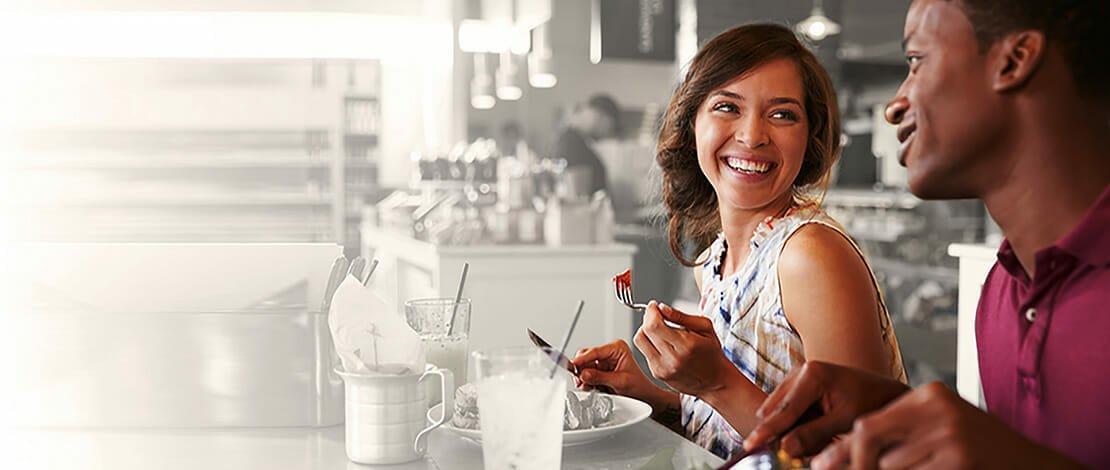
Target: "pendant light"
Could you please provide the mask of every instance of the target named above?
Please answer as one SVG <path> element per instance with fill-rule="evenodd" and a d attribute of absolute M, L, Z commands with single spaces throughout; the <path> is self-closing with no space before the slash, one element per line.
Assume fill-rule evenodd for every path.
<path fill-rule="evenodd" d="M 810 39 L 816 41 L 822 40 L 829 36 L 840 33 L 841 26 L 823 14 L 823 0 L 815 0 L 810 16 L 795 25 L 795 30 L 799 33 L 804 35 Z"/>
<path fill-rule="evenodd" d="M 470 85 L 471 98 L 471 105 L 476 109 L 492 109 L 497 101 L 494 97 L 494 81 L 488 69 L 485 53 L 474 53 L 474 75 Z"/>
<path fill-rule="evenodd" d="M 553 55 L 549 40 L 548 23 L 542 23 L 532 30 L 533 46 L 532 50 L 528 55 L 528 67 L 529 83 L 536 88 L 550 88 L 556 86 L 557 78 L 554 72 Z"/>
<path fill-rule="evenodd" d="M 495 75 L 496 91 L 496 95 L 498 99 L 510 101 L 518 100 L 523 96 L 523 91 L 519 84 L 519 78 L 518 67 L 514 56 L 511 51 L 506 50 L 500 53 L 500 63 Z"/>

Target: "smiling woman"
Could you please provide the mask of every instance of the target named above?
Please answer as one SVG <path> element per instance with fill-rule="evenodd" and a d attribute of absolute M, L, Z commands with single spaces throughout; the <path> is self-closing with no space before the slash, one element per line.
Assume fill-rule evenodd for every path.
<path fill-rule="evenodd" d="M 665 115 L 655 154 L 663 173 L 663 195 L 672 252 L 683 264 L 693 267 L 702 295 L 699 315 L 689 315 L 651 301 L 634 343 L 644 353 L 653 374 L 679 393 L 657 389 L 627 357 L 629 347 L 621 341 L 585 350 L 575 359 L 583 385 L 604 386 L 652 404 L 655 418 L 723 458 L 738 451 L 755 422 L 755 410 L 791 369 L 813 359 L 849 365 L 906 382 L 898 345 L 881 295 L 860 250 L 819 204 L 839 152 L 840 122 L 831 81 L 812 53 L 784 26 L 757 23 L 728 30 L 706 43 L 694 58 Z M 687 260 L 683 248 L 692 243 L 702 255 Z"/>
<path fill-rule="evenodd" d="M 689 67 L 686 78 L 677 90 L 667 111 L 657 146 L 657 160 L 664 172 L 663 198 L 670 215 L 668 225 L 672 251 L 685 265 L 694 266 L 693 261 L 684 259 L 683 241 L 693 242 L 699 252 L 707 247 L 720 230 L 720 217 L 714 204 L 703 204 L 713 198 L 714 188 L 698 166 L 692 165 L 697 148 L 694 122 L 710 99 L 745 98 L 727 89 L 757 68 L 774 64 L 772 73 L 762 78 L 765 82 L 788 75 L 789 81 L 775 85 L 779 90 L 762 90 L 763 83 L 750 85 L 766 94 L 781 91 L 784 96 L 773 96 L 775 103 L 747 103 L 749 107 L 777 104 L 772 113 L 781 124 L 791 118 L 800 125 L 789 130 L 804 129 L 801 142 L 804 152 L 800 168 L 791 183 L 794 189 L 792 196 L 799 202 L 827 189 L 829 170 L 839 156 L 840 121 L 834 89 L 828 75 L 814 57 L 787 28 L 776 25 L 758 24 L 733 29 L 714 38 L 701 49 Z M 731 111 L 737 104 L 725 103 L 723 112 Z M 794 106 L 783 108 L 791 100 Z"/>

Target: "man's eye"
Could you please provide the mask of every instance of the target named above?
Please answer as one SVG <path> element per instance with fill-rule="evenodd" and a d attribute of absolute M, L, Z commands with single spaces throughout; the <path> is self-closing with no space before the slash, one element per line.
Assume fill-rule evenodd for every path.
<path fill-rule="evenodd" d="M 907 65 L 911 66 L 911 67 L 915 65 L 916 63 L 920 61 L 921 57 L 916 55 L 907 55 L 905 58 Z"/>

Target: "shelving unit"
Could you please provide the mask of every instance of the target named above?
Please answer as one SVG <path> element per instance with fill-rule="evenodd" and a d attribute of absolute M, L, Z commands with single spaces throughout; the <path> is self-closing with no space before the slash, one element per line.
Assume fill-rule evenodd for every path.
<path fill-rule="evenodd" d="M 347 254 L 350 259 L 357 255 L 361 242 L 360 225 L 363 213 L 362 208 L 376 188 L 375 182 L 378 178 L 378 162 L 380 158 L 379 135 L 381 124 L 381 104 L 377 96 L 362 94 L 350 94 L 343 98 L 343 130 L 342 139 L 344 159 L 341 180 L 346 191 L 346 195 L 343 201 L 342 223 L 345 228 L 344 237 Z"/>
<path fill-rule="evenodd" d="M 25 128 L 16 130 L 16 147 L 20 155 L 15 165 L 34 216 L 32 233 L 37 241 L 304 241 L 332 241 L 357 247 L 361 201 L 377 188 L 378 148 L 381 108 L 377 100 L 381 64 L 375 61 L 342 62 L 251 60 L 109 60 L 52 61 L 36 65 L 45 82 L 28 88 Z"/>

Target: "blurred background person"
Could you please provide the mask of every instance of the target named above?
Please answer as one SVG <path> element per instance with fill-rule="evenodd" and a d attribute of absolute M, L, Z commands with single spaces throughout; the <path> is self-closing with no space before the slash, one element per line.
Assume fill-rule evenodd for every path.
<path fill-rule="evenodd" d="M 612 97 L 602 94 L 590 96 L 587 102 L 576 106 L 566 119 L 565 125 L 558 135 L 552 157 L 567 160 L 567 173 L 575 176 L 568 176 L 567 180 L 576 185 L 581 183 L 583 187 L 574 187 L 576 193 L 588 195 L 600 190 L 608 190 L 608 180 L 607 171 L 594 146 L 595 141 L 602 139 L 621 136 L 620 108 Z"/>

